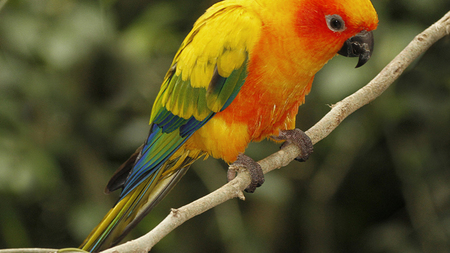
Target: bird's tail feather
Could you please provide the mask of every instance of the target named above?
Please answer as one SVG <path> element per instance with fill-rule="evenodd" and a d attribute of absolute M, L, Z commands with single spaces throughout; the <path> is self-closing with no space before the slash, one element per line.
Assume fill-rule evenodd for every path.
<path fill-rule="evenodd" d="M 159 170 L 157 170 L 131 192 L 120 200 L 105 216 L 101 222 L 92 231 L 79 248 L 90 252 L 94 252 L 109 248 L 117 244 L 126 236 L 128 232 L 138 224 L 143 218 L 147 214 L 165 197 L 187 171 L 190 165 L 205 153 L 198 151 L 186 150 L 181 148 L 170 157 Z"/>

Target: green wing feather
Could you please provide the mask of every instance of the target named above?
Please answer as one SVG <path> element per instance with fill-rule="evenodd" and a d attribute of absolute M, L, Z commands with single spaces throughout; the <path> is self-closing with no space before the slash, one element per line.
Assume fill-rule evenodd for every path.
<path fill-rule="evenodd" d="M 154 104 L 150 123 L 154 120 L 163 108 L 175 115 L 187 120 L 193 116 L 197 120 L 201 121 L 210 116 L 211 113 L 216 113 L 223 109 L 229 98 L 236 95 L 243 83 L 238 81 L 245 75 L 247 61 L 249 52 L 260 36 L 261 22 L 255 15 L 238 6 L 228 6 L 223 3 L 219 3 L 207 11 L 195 24 L 193 29 L 183 42 L 173 61 L 171 69 L 167 74 L 158 96 Z M 238 70 L 240 73 L 232 73 Z M 233 80 L 228 80 L 231 76 Z"/>
<path fill-rule="evenodd" d="M 218 112 L 225 109 L 234 99 L 245 81 L 247 73 L 247 63 L 251 49 L 260 35 L 261 23 L 257 16 L 238 5 L 230 5 L 229 1 L 218 3 L 209 9 L 195 24 L 193 29 L 183 42 L 165 78 L 154 104 L 150 120 L 151 128 L 149 136 L 142 148 L 113 177 L 106 188 L 108 192 L 122 187 L 119 200 L 102 221 L 91 233 L 82 246 L 83 250 L 94 251 L 114 245 L 145 216 L 156 203 L 160 201 L 182 176 L 189 165 L 199 157 L 198 153 L 192 155 L 185 153 L 177 157 L 172 156 L 194 132 L 202 126 Z"/>

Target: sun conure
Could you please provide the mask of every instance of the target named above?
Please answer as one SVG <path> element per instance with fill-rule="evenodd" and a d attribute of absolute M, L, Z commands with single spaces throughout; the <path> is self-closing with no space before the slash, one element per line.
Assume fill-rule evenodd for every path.
<path fill-rule="evenodd" d="M 352 57 L 359 57 L 357 68 L 369 60 L 373 49 L 372 30 L 376 29 L 378 21 L 377 14 L 369 0 L 225 0 L 210 7 L 195 23 L 192 30 L 183 41 L 164 79 L 159 93 L 153 105 L 150 121 L 150 132 L 145 142 L 119 169 L 107 185 L 106 192 L 121 189 L 119 200 L 82 244 L 81 248 L 88 251 L 98 251 L 115 245 L 161 200 L 180 179 L 195 160 L 205 155 L 223 159 L 228 163 L 236 162 L 247 167 L 252 175 L 252 183 L 247 190 L 251 192 L 264 181 L 260 167 L 250 158 L 243 154 L 249 142 L 271 138 L 276 141 L 285 140 L 296 143 L 303 149 L 308 149 L 310 145 L 302 132 L 294 130 L 297 112 L 310 90 L 314 76 L 336 53 Z M 300 159 L 307 159 L 308 150 Z"/>

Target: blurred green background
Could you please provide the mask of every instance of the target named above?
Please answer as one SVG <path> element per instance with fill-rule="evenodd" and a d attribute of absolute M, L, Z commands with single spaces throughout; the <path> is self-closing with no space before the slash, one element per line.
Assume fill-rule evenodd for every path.
<path fill-rule="evenodd" d="M 7 2 L 0 12 L 0 248 L 27 247 L 77 247 L 117 199 L 117 194 L 104 195 L 103 190 L 110 176 L 147 137 L 150 110 L 162 80 L 180 43 L 195 21 L 215 1 L 209 0 L 63 0 L 16 0 Z M 379 98 L 350 116 L 327 138 L 316 145 L 314 155 L 305 163 L 295 163 L 266 175 L 266 183 L 253 194 L 246 194 L 247 201 L 232 200 L 185 223 L 156 245 L 153 252 L 450 252 L 450 38 L 445 38 L 436 44 L 407 70 L 400 79 Z M 418 33 L 433 23 L 450 9 L 450 0 L 373 0 L 380 19 L 379 27 L 375 34 L 376 46 L 373 58 L 363 68 L 355 69 L 356 59 L 336 57 L 317 75 L 312 91 L 299 111 L 298 126 L 306 131 L 330 109 L 327 105 L 335 103 L 367 83 Z M 226 163 L 211 158 L 195 163 L 185 177 L 166 199 L 127 237 L 136 238 L 152 228 L 168 214 L 171 207 L 179 207 L 196 199 L 226 183 Z M 278 150 L 278 145 L 268 142 L 250 144 L 247 154 L 258 160 Z"/>

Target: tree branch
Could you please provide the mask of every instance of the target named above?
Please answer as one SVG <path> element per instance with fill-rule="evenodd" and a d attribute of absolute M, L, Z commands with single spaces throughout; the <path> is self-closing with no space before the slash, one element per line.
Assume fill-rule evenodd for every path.
<path fill-rule="evenodd" d="M 383 93 L 403 72 L 413 61 L 437 41 L 450 33 L 450 11 L 443 18 L 415 37 L 403 51 L 399 54 L 370 82 L 365 86 L 356 92 L 334 105 L 330 111 L 317 123 L 306 132 L 314 144 L 325 138 L 349 115 L 358 109 L 372 101 Z M 251 181 L 250 176 L 245 169 L 241 169 L 236 178 L 215 191 L 197 200 L 178 209 L 173 209 L 167 217 L 157 226 L 151 231 L 145 235 L 139 238 L 106 250 L 101 253 L 126 252 L 147 252 L 158 242 L 174 229 L 188 220 L 230 199 L 238 197 L 244 199 L 243 191 Z M 300 150 L 294 145 L 290 145 L 258 162 L 266 174 L 273 170 L 287 165 L 296 157 L 300 154 Z M 52 250 L 28 249 L 21 249 L 21 252 L 52 252 Z M 13 252 L 19 252 L 16 250 L 9 249 L 7 250 L 0 250 L 0 253 Z"/>
<path fill-rule="evenodd" d="M 358 109 L 372 101 L 383 93 L 403 72 L 411 63 L 437 41 L 445 36 L 450 34 L 450 11 L 443 18 L 415 37 L 404 50 L 403 50 L 373 79 L 365 86 L 331 107 L 333 108 L 317 123 L 306 132 L 314 144 L 328 136 L 345 118 Z M 172 209 L 171 213 L 157 226 L 153 230 L 141 237 L 110 249 L 104 251 L 101 253 L 126 252 L 147 252 L 158 242 L 174 229 L 188 220 L 230 199 L 238 197 L 245 200 L 245 198 L 242 192 L 250 183 L 251 179 L 246 170 L 241 169 L 237 177 L 225 185 L 213 192 L 197 200 L 178 209 Z M 296 157 L 300 154 L 300 150 L 294 145 L 290 145 L 258 162 L 261 166 L 265 174 L 273 170 L 287 165 Z"/>

